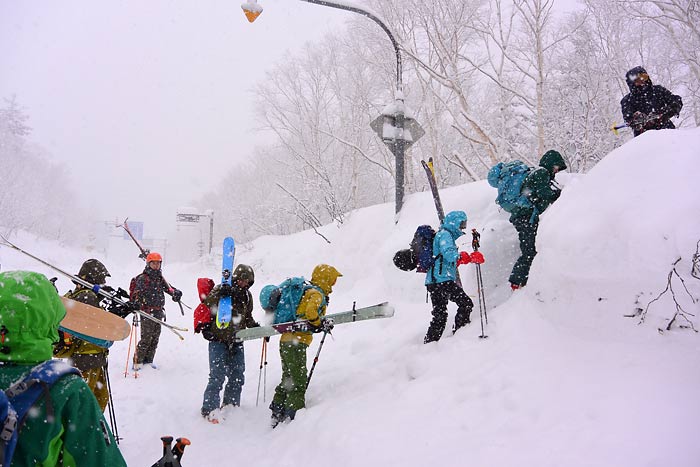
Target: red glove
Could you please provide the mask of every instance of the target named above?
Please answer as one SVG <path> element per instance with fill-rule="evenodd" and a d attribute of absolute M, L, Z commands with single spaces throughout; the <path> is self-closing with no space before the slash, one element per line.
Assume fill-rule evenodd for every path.
<path fill-rule="evenodd" d="M 468 252 L 462 251 L 462 253 L 461 251 L 457 260 L 457 266 L 470 263 L 472 260 Z"/>
<path fill-rule="evenodd" d="M 485 261 L 484 257 L 482 253 L 478 251 L 476 251 L 471 254 L 471 261 L 475 264 L 483 264 Z"/>

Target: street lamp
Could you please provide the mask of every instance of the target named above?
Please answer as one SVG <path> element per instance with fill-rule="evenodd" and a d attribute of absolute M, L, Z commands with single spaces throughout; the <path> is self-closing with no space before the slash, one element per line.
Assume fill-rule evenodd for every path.
<path fill-rule="evenodd" d="M 412 121 L 411 125 L 415 128 L 409 141 L 405 138 L 404 131 L 406 120 L 402 80 L 402 61 L 399 45 L 390 29 L 377 15 L 358 6 L 345 3 L 338 3 L 326 0 L 299 0 L 305 2 L 352 12 L 360 14 L 372 20 L 380 26 L 388 36 L 395 50 L 396 60 L 396 86 L 395 101 L 393 105 L 387 106 L 378 118 L 381 122 L 374 121 L 371 125 L 391 150 L 395 157 L 396 174 L 395 179 L 395 214 L 399 213 L 402 207 L 404 194 L 405 149 L 422 136 L 423 130 L 417 122 Z M 241 6 L 251 23 L 262 11 L 262 7 L 257 4 L 257 0 L 251 0 Z"/>

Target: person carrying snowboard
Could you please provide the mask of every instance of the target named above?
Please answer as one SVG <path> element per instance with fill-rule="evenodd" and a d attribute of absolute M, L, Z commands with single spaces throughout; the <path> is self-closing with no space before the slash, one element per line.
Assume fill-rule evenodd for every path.
<path fill-rule="evenodd" d="M 160 320 L 165 320 L 165 293 L 170 294 L 174 302 L 179 302 L 183 292 L 170 286 L 164 278 L 161 271 L 162 259 L 160 253 L 150 252 L 146 258 L 146 266 L 143 272 L 131 280 L 130 291 L 130 300 L 136 304 L 142 312 L 146 313 Z M 138 371 L 144 363 L 156 368 L 154 359 L 158 344 L 161 331 L 161 325 L 148 319 L 141 319 L 141 338 L 136 348 L 133 361 L 133 370 Z"/>
<path fill-rule="evenodd" d="M 245 361 L 243 343 L 235 341 L 235 333 L 242 329 L 260 326 L 252 317 L 253 301 L 249 288 L 254 284 L 254 271 L 249 265 L 239 264 L 235 269 L 231 277 L 231 285 L 224 283 L 215 286 L 202 302 L 209 308 L 211 317 L 209 322 L 200 326 L 203 337 L 208 340 L 209 368 L 209 378 L 203 397 L 201 415 L 212 423 L 218 423 L 218 409 L 229 406 L 238 408 L 244 383 Z M 232 322 L 226 327 L 220 329 L 216 323 L 216 318 L 219 301 L 223 296 L 231 296 Z M 226 381 L 222 402 L 219 394 Z"/>
<path fill-rule="evenodd" d="M 271 423 L 273 428 L 287 420 L 294 420 L 297 411 L 305 407 L 305 396 L 307 384 L 307 350 L 313 339 L 311 332 L 290 332 L 281 334 L 279 347 L 282 367 L 282 378 L 276 389 L 270 408 L 272 412 Z M 343 276 L 335 267 L 325 264 L 319 264 L 313 270 L 310 282 L 311 286 L 305 290 L 296 308 L 296 315 L 298 320 L 307 320 L 315 328 L 312 332 L 330 331 L 333 324 L 323 321 L 327 308 L 329 297 L 338 278 Z M 268 297 L 260 303 L 270 303 L 275 300 Z"/>
<path fill-rule="evenodd" d="M 13 391 L 22 391 L 15 383 L 22 380 L 32 371 L 42 365 L 50 365 L 50 371 L 43 374 L 47 379 L 52 374 L 63 374 L 52 384 L 35 382 L 44 386 L 23 422 L 18 420 L 15 430 L 20 430 L 11 463 L 7 460 L 7 465 L 18 466 L 46 466 L 69 465 L 79 467 L 110 466 L 120 467 L 126 465 L 95 398 L 84 380 L 67 365 L 59 361 L 51 363 L 53 343 L 58 340 L 58 326 L 65 316 L 66 311 L 52 283 L 43 275 L 27 271 L 9 271 L 0 273 L 0 328 L 2 346 L 0 350 L 0 387 L 7 396 L 15 400 L 21 396 L 21 392 L 12 397 Z M 4 426 L 0 448 L 7 452 L 7 426 Z M 19 404 L 14 407 L 19 410 Z"/>
<path fill-rule="evenodd" d="M 541 157 L 538 168 L 530 171 L 524 179 L 519 192 L 529 201 L 526 205 L 513 208 L 509 220 L 516 230 L 518 235 L 521 254 L 514 264 L 509 280 L 512 290 L 517 290 L 525 286 L 528 281 L 530 268 L 537 252 L 535 245 L 540 216 L 553 202 L 559 198 L 561 191 L 554 183 L 556 173 L 567 169 L 567 165 L 560 153 L 554 150 L 549 150 Z"/>
<path fill-rule="evenodd" d="M 629 94 L 625 95 L 621 101 L 621 111 L 625 122 L 633 131 L 635 137 L 648 130 L 673 129 L 676 127 L 670 119 L 674 116 L 678 116 L 683 106 L 681 97 L 673 94 L 662 86 L 653 84 L 646 70 L 640 65 L 626 72 L 626 82 L 630 90 Z"/>
<path fill-rule="evenodd" d="M 88 386 L 95 396 L 101 409 L 104 411 L 108 403 L 110 395 L 108 389 L 106 372 L 107 366 L 108 349 L 72 336 L 68 333 L 59 331 L 60 339 L 54 346 L 54 357 L 70 359 L 71 364 L 79 370 Z M 96 259 L 88 259 L 82 265 L 78 273 L 78 277 L 92 284 L 102 286 L 106 283 L 106 278 L 111 276 L 103 263 Z M 75 289 L 67 293 L 65 297 L 99 308 L 101 299 L 95 291 L 76 283 Z"/>
<path fill-rule="evenodd" d="M 469 253 L 465 251 L 459 252 L 456 243 L 457 238 L 463 235 L 467 222 L 467 214 L 463 211 L 451 211 L 445 217 L 433 240 L 432 249 L 434 261 L 426 273 L 425 284 L 431 298 L 432 308 L 432 319 L 424 339 L 425 344 L 440 340 L 446 326 L 448 316 L 447 307 L 449 301 L 455 302 L 458 307 L 453 329 L 453 333 L 470 322 L 470 316 L 473 306 L 473 302 L 456 281 L 458 265 L 472 263 L 481 264 L 485 261 L 482 253 L 478 252 Z"/>

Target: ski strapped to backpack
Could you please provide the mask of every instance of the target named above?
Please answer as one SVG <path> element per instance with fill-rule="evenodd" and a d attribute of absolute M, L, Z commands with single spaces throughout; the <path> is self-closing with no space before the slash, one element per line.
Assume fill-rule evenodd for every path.
<path fill-rule="evenodd" d="M 274 313 L 274 319 L 273 324 L 292 322 L 297 320 L 297 308 L 305 292 L 310 289 L 316 289 L 322 296 L 322 302 L 319 307 L 319 313 L 327 304 L 327 298 L 322 289 L 306 281 L 304 277 L 293 277 L 285 280 L 278 286 L 272 285 L 268 285 L 263 288 L 260 293 L 260 301 L 261 305 L 265 311 Z"/>
<path fill-rule="evenodd" d="M 0 457 L 0 467 L 9 467 L 18 441 L 20 432 L 30 409 L 36 405 L 43 396 L 50 398 L 48 391 L 59 379 L 68 374 L 80 375 L 80 371 L 60 360 L 48 360 L 32 368 L 28 375 L 5 390 L 0 392 Z M 54 417 L 52 405 L 48 399 L 46 404 L 47 418 Z"/>

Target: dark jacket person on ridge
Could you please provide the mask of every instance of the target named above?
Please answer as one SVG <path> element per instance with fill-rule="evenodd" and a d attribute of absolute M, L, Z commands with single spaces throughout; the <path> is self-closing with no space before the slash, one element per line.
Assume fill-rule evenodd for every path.
<path fill-rule="evenodd" d="M 630 90 L 629 94 L 625 95 L 621 101 L 621 110 L 625 122 L 633 131 L 635 137 L 648 130 L 674 129 L 675 125 L 669 120 L 674 116 L 678 116 L 683 106 L 681 97 L 673 94 L 662 86 L 653 84 L 646 70 L 640 65 L 626 72 L 626 82 Z"/>

